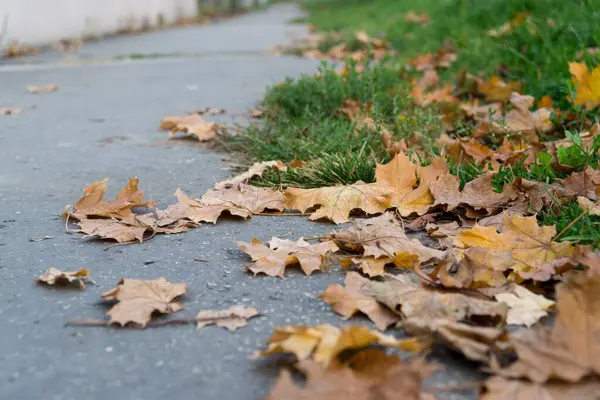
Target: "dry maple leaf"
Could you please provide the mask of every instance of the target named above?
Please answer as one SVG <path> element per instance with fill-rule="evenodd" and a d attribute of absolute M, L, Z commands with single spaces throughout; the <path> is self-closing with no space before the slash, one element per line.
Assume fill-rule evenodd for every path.
<path fill-rule="evenodd" d="M 585 197 L 580 196 L 578 197 L 577 198 L 577 202 L 579 206 L 582 210 L 590 215 L 596 215 L 596 216 L 600 215 L 600 204 L 597 202 L 595 203 Z"/>
<path fill-rule="evenodd" d="M 549 382 L 542 384 L 525 381 L 508 379 L 498 376 L 494 376 L 485 381 L 484 385 L 484 389 L 480 397 L 481 400 L 586 400 L 597 399 L 600 391 L 600 381 L 592 379 L 582 381 L 575 384 L 571 383 L 557 382 Z"/>
<path fill-rule="evenodd" d="M 399 203 L 403 196 L 412 191 L 417 182 L 417 172 L 418 166 L 412 162 L 408 156 L 403 153 L 398 153 L 388 164 L 377 164 L 375 174 L 377 182 L 394 189 L 395 192 L 392 201 L 395 204 Z"/>
<path fill-rule="evenodd" d="M 506 304 L 509 308 L 507 319 L 507 324 L 523 325 L 530 327 L 542 318 L 548 315 L 547 310 L 554 306 L 554 301 L 549 300 L 542 295 L 538 295 L 519 285 L 515 285 L 511 291 L 497 294 L 493 297 L 498 301 Z"/>
<path fill-rule="evenodd" d="M 141 243 L 143 242 L 144 236 L 149 227 L 142 224 L 138 224 L 134 220 L 130 220 L 127 222 L 114 219 L 84 219 L 76 223 L 80 227 L 76 232 L 85 234 L 89 237 L 97 237 L 101 239 L 113 239 L 120 243 L 132 242 L 137 240 Z"/>
<path fill-rule="evenodd" d="M 266 350 L 256 353 L 255 356 L 263 356 L 278 353 L 292 353 L 301 361 L 311 358 L 324 367 L 329 366 L 339 354 L 346 350 L 359 349 L 375 344 L 411 352 L 417 352 L 422 350 L 422 346 L 413 339 L 398 340 L 392 336 L 387 336 L 363 326 L 352 325 L 341 329 L 330 325 L 326 324 L 315 326 L 289 326 L 277 327 L 268 341 Z"/>
<path fill-rule="evenodd" d="M 338 284 L 330 284 L 326 290 L 320 297 L 325 302 L 332 306 L 333 310 L 347 319 L 354 315 L 357 311 L 366 315 L 369 319 L 375 323 L 377 329 L 383 331 L 390 325 L 399 321 L 399 318 L 388 309 L 377 302 L 374 298 L 365 295 L 360 292 L 361 287 L 370 280 L 362 277 L 357 272 L 348 272 L 344 281 L 345 287 Z"/>
<path fill-rule="evenodd" d="M 392 205 L 396 206 L 398 211 L 403 217 L 407 217 L 411 215 L 416 214 L 420 216 L 428 213 L 435 203 L 435 199 L 430 190 L 430 186 L 440 178 L 448 174 L 449 168 L 444 158 L 441 157 L 431 160 L 431 164 L 425 167 L 418 167 L 417 172 L 417 176 L 419 180 L 419 184 L 417 188 L 403 195 L 398 196 L 396 191 L 392 201 Z"/>
<path fill-rule="evenodd" d="M 153 204 L 150 202 L 143 202 L 143 195 L 138 189 L 139 178 L 130 178 L 128 184 L 120 191 L 115 200 L 108 201 L 104 200 L 104 195 L 106 191 L 108 178 L 101 181 L 97 181 L 84 187 L 84 195 L 74 206 L 70 216 L 80 220 L 90 217 L 117 218 L 118 219 L 131 219 L 135 216 L 131 209 L 135 207 L 148 207 Z"/>
<path fill-rule="evenodd" d="M 600 199 L 600 171 L 595 170 L 588 166 L 584 171 L 577 173 L 572 173 L 560 183 L 567 189 L 571 190 L 578 196 L 584 196 L 593 201 Z"/>
<path fill-rule="evenodd" d="M 209 325 L 214 324 L 218 327 L 222 327 L 227 329 L 231 332 L 234 332 L 238 329 L 248 325 L 248 319 L 253 318 L 259 314 L 255 308 L 236 305 L 222 311 L 207 310 L 198 312 L 195 318 L 197 325 L 197 330 Z"/>
<path fill-rule="evenodd" d="M 192 114 L 192 115 L 180 117 L 178 116 L 165 117 L 161 122 L 160 129 L 165 130 L 170 130 L 169 139 L 177 137 L 178 133 L 183 132 L 188 137 L 192 137 L 202 142 L 211 140 L 215 138 L 219 132 L 219 125 L 213 122 L 206 121 L 203 117 L 198 114 Z"/>
<path fill-rule="evenodd" d="M 52 267 L 46 270 L 41 276 L 36 279 L 36 282 L 45 284 L 51 286 L 59 286 L 63 287 L 70 286 L 82 289 L 85 288 L 85 282 L 89 277 L 89 270 L 85 268 L 72 272 L 64 272 Z"/>
<path fill-rule="evenodd" d="M 285 207 L 283 194 L 279 191 L 247 185 L 240 183 L 231 187 L 215 190 L 208 190 L 199 201 L 203 204 L 210 205 L 226 206 L 228 211 L 232 214 L 246 218 L 254 214 L 259 214 L 266 210 L 270 210 L 283 211 Z"/>
<path fill-rule="evenodd" d="M 33 85 L 27 86 L 27 91 L 34 94 L 41 93 L 53 92 L 58 90 L 59 86 L 56 84 L 50 84 L 46 85 L 37 85 L 39 86 Z"/>
<path fill-rule="evenodd" d="M 117 300 L 118 302 L 107 313 L 110 317 L 109 324 L 117 323 L 122 326 L 132 323 L 145 327 L 151 319 L 155 312 L 165 314 L 177 312 L 183 308 L 182 304 L 172 301 L 176 298 L 185 294 L 187 285 L 183 283 L 177 284 L 170 283 L 163 277 L 153 280 L 122 279 L 119 283 L 117 287 L 101 294 L 103 300 Z"/>
<path fill-rule="evenodd" d="M 271 168 L 277 171 L 284 172 L 287 168 L 284 162 L 278 161 L 265 161 L 255 163 L 245 172 L 241 174 L 237 175 L 230 179 L 216 183 L 215 186 L 216 189 L 222 189 L 234 186 L 240 183 L 245 183 L 253 177 L 262 176 L 263 172 L 268 168 Z"/>
<path fill-rule="evenodd" d="M 286 209 L 298 210 L 303 213 L 308 209 L 318 206 L 321 206 L 310 215 L 309 219 L 316 220 L 323 218 L 329 219 L 338 224 L 349 221 L 349 215 L 352 210 L 359 209 L 368 214 L 376 214 L 384 212 L 391 207 L 391 200 L 394 190 L 384 185 L 356 183 L 352 185 L 327 187 L 312 189 L 289 188 L 284 191 L 285 205 Z"/>
<path fill-rule="evenodd" d="M 435 200 L 433 204 L 446 206 L 447 211 L 452 211 L 459 207 L 463 207 L 472 210 L 477 211 L 479 216 L 482 212 L 485 215 L 497 212 L 501 208 L 505 207 L 509 203 L 517 199 L 518 194 L 512 186 L 506 185 L 501 193 L 497 193 L 494 189 L 492 184 L 495 172 L 489 171 L 467 183 L 461 192 L 459 178 L 453 175 L 445 174 L 441 176 L 435 181 L 430 184 L 429 190 Z"/>
<path fill-rule="evenodd" d="M 338 248 L 333 241 L 326 241 L 313 245 L 305 241 L 302 237 L 296 241 L 285 240 L 273 237 L 268 247 L 255 237 L 250 243 L 242 242 L 237 242 L 238 247 L 244 252 L 250 255 L 254 263 L 249 269 L 255 274 L 263 273 L 269 276 L 275 276 L 284 277 L 284 273 L 287 266 L 299 264 L 305 274 L 310 275 L 315 271 L 322 270 L 325 263 L 327 255 L 338 250 Z"/>
<path fill-rule="evenodd" d="M 414 264 L 420 265 L 444 257 L 444 252 L 424 246 L 418 239 L 409 239 L 402 226 L 392 213 L 386 213 L 378 217 L 362 220 L 353 221 L 352 227 L 334 231 L 327 235 L 327 238 L 332 240 L 341 248 L 351 251 L 362 253 L 363 258 L 352 260 L 360 263 L 363 270 L 371 276 L 383 275 L 383 266 L 396 260 L 400 266 L 409 268 Z M 375 267 L 372 263 L 378 263 L 380 267 Z M 402 263 L 401 259 L 409 262 Z"/>
<path fill-rule="evenodd" d="M 21 109 L 17 108 L 7 107 L 0 107 L 0 116 L 9 115 L 16 115 L 21 113 Z"/>
<path fill-rule="evenodd" d="M 550 118 L 552 113 L 552 109 L 541 108 L 533 112 L 529 110 L 533 105 L 535 100 L 532 96 L 521 95 L 515 92 L 510 94 L 509 101 L 515 108 L 507 113 L 502 120 L 499 116 L 496 119 L 500 122 L 492 122 L 491 129 L 495 132 L 499 133 L 520 132 L 524 134 L 539 133 L 547 132 L 553 128 Z"/>
<path fill-rule="evenodd" d="M 325 368 L 314 362 L 306 360 L 301 362 L 296 366 L 306 377 L 305 384 L 301 387 L 296 384 L 288 370 L 283 368 L 277 381 L 267 396 L 264 400 L 296 400 L 329 399 L 376 400 L 404 399 L 409 400 L 428 400 L 434 398 L 421 391 L 422 382 L 435 371 L 436 367 L 426 364 L 421 358 L 404 363 L 400 361 L 383 370 L 380 374 L 367 376 L 345 366 L 338 368 Z"/>
<path fill-rule="evenodd" d="M 538 226 L 536 216 L 527 217 L 504 214 L 502 220 L 502 233 L 498 232 L 494 226 L 482 227 L 478 225 L 471 229 L 460 233 L 456 238 L 455 245 L 460 248 L 478 247 L 486 250 L 488 255 L 495 258 L 495 265 L 489 265 L 496 270 L 512 270 L 511 278 L 519 280 L 523 279 L 548 280 L 556 273 L 556 269 L 563 266 L 574 255 L 575 247 L 567 242 L 556 242 L 552 240 L 556 234 L 556 228 L 552 226 Z"/>
<path fill-rule="evenodd" d="M 402 318 L 402 325 L 408 333 L 414 335 L 431 333 L 441 321 L 468 322 L 474 320 L 479 322 L 486 321 L 488 325 L 492 326 L 504 321 L 507 313 L 506 305 L 496 302 L 468 296 L 462 293 L 448 292 L 427 288 L 419 287 L 403 276 L 398 276 L 382 282 L 371 281 L 364 284 L 362 293 L 374 296 L 377 300 L 387 306 Z"/>
<path fill-rule="evenodd" d="M 506 332 L 502 329 L 490 327 L 473 326 L 468 324 L 441 320 L 431 325 L 433 341 L 443 344 L 463 354 L 467 359 L 487 364 L 492 363 L 492 356 L 497 348 L 499 343 L 505 343 L 507 336 Z M 412 330 L 409 322 L 405 329 Z"/>
<path fill-rule="evenodd" d="M 488 81 L 478 81 L 478 91 L 485 96 L 487 101 L 496 101 L 503 102 L 507 100 L 513 92 L 521 93 L 522 82 L 504 82 L 501 78 L 494 76 Z"/>
<path fill-rule="evenodd" d="M 600 298 L 600 276 L 592 276 L 581 274 L 572 275 L 568 282 L 557 286 L 557 316 L 554 328 L 550 332 L 540 328 L 536 329 L 522 330 L 511 336 L 511 342 L 518 356 L 517 362 L 495 373 L 510 377 L 525 377 L 532 381 L 541 383 L 556 379 L 568 382 L 580 382 L 584 377 L 600 375 Z"/>
<path fill-rule="evenodd" d="M 600 66 L 593 69 L 591 73 L 590 73 L 586 64 L 582 63 L 571 62 L 569 65 L 569 70 L 572 76 L 572 80 L 576 86 L 576 95 L 574 100 L 574 104 L 583 106 L 588 109 L 594 108 L 600 104 Z"/>
<path fill-rule="evenodd" d="M 196 227 L 202 222 L 216 223 L 217 219 L 226 211 L 235 216 L 246 218 L 252 215 L 248 210 L 228 204 L 222 204 L 208 205 L 192 199 L 178 188 L 175 193 L 178 200 L 178 204 L 170 205 L 164 210 L 156 210 L 152 213 L 137 216 L 136 220 L 150 227 L 157 233 L 174 233 L 185 232 L 191 227 Z"/>

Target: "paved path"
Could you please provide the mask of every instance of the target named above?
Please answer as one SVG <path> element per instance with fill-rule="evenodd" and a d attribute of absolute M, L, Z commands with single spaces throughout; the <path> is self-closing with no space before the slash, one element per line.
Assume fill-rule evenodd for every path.
<path fill-rule="evenodd" d="M 230 174 L 221 162 L 226 155 L 213 153 L 191 142 L 170 142 L 156 129 L 161 118 L 206 106 L 226 108 L 225 122 L 245 122 L 238 116 L 258 103 L 267 85 L 283 80 L 285 76 L 313 72 L 318 63 L 293 57 L 270 57 L 266 51 L 271 44 L 287 42 L 289 33 L 301 34 L 304 28 L 285 24 L 299 14 L 292 6 L 279 6 L 215 25 L 185 27 L 136 36 L 107 39 L 97 43 L 87 43 L 75 57 L 49 53 L 0 64 L 0 105 L 23 108 L 22 115 L 0 117 L 0 399 L 251 399 L 263 397 L 276 376 L 275 367 L 248 359 L 253 351 L 262 347 L 274 326 L 289 324 L 343 323 L 312 294 L 320 294 L 330 282 L 342 282 L 341 273 L 316 274 L 310 278 L 291 271 L 286 280 L 250 276 L 243 268 L 248 259 L 236 249 L 235 241 L 253 238 L 317 236 L 332 230 L 332 225 L 309 222 L 302 218 L 256 217 L 248 221 L 220 221 L 216 226 L 205 225 L 186 234 L 157 237 L 147 243 L 104 250 L 106 244 L 64 233 L 64 220 L 56 214 L 79 198 L 83 185 L 108 176 L 111 197 L 132 176 L 138 176 L 147 198 L 173 204 L 176 187 L 197 196 Z M 100 293 L 112 287 L 123 277 L 150 279 L 160 276 L 189 285 L 182 317 L 193 317 L 200 309 L 222 309 L 234 304 L 252 305 L 264 314 L 233 335 L 214 326 L 198 332 L 190 326 L 137 330 L 62 327 L 66 322 L 78 318 L 103 319 L 104 308 L 98 303 Z M 84 291 L 56 291 L 36 286 L 32 280 L 50 265 L 66 270 L 90 267 L 95 284 Z M 59 83 L 59 92 L 35 95 L 26 93 L 25 85 Z M 460 365 L 435 378 L 440 385 L 455 383 L 462 373 Z M 28 238 L 48 235 L 55 238 L 33 243 Z M 195 262 L 194 257 L 209 259 L 208 263 Z"/>

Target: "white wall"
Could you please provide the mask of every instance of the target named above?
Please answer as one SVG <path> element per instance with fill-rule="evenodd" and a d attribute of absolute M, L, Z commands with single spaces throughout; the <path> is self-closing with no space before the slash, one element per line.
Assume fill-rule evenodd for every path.
<path fill-rule="evenodd" d="M 6 31 L 0 47 L 5 48 L 13 41 L 30 45 L 44 45 L 63 39 L 74 39 L 92 36 L 99 36 L 116 32 L 123 29 L 136 29 L 145 25 L 156 26 L 161 18 L 167 23 L 176 21 L 179 17 L 191 17 L 197 14 L 197 0 L 0 0 L 0 29 L 3 19 L 7 19 Z"/>

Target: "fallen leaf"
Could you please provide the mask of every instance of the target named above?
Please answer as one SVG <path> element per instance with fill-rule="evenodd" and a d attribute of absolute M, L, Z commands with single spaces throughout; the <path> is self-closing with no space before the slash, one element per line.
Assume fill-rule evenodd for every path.
<path fill-rule="evenodd" d="M 230 187 L 236 185 L 240 183 L 245 183 L 253 177 L 262 176 L 262 174 L 267 168 L 271 168 L 277 171 L 281 172 L 286 170 L 287 166 L 283 162 L 279 161 L 265 161 L 255 163 L 245 172 L 234 177 L 228 180 L 222 181 L 215 184 L 215 189 L 221 189 Z"/>
<path fill-rule="evenodd" d="M 267 396 L 264 400 L 298 400 L 321 399 L 384 400 L 400 399 L 413 400 L 428 400 L 432 398 L 421 392 L 422 383 L 435 371 L 436 367 L 417 358 L 406 363 L 399 362 L 388 368 L 376 376 L 366 376 L 348 367 L 334 368 L 327 369 L 314 362 L 306 360 L 301 362 L 296 366 L 306 377 L 304 386 L 297 386 L 288 370 L 282 369 L 277 381 Z"/>
<path fill-rule="evenodd" d="M 132 242 L 137 240 L 142 244 L 144 237 L 144 235 L 149 228 L 146 226 L 136 223 L 135 220 L 130 220 L 129 222 L 121 221 L 114 219 L 84 219 L 76 223 L 80 228 L 75 232 L 83 233 L 89 237 L 97 237 L 101 239 L 113 239 L 120 243 Z"/>
<path fill-rule="evenodd" d="M 42 93 L 53 92 L 58 90 L 59 86 L 56 84 L 50 84 L 46 85 L 41 85 L 37 86 L 33 85 L 27 86 L 27 91 L 30 93 L 35 93 L 33 94 Z"/>
<path fill-rule="evenodd" d="M 394 189 L 394 194 L 392 201 L 394 204 L 398 204 L 401 200 L 403 196 L 412 191 L 417 182 L 417 170 L 418 166 L 412 162 L 408 156 L 403 153 L 398 153 L 388 164 L 377 164 L 376 167 L 375 174 L 377 183 L 382 184 Z"/>
<path fill-rule="evenodd" d="M 251 109 L 250 112 L 250 116 L 253 118 L 258 118 L 256 119 L 263 117 L 263 116 L 265 112 L 262 110 L 255 109 Z"/>
<path fill-rule="evenodd" d="M 35 237 L 33 237 L 29 238 L 29 241 L 32 242 L 40 242 L 45 240 L 49 240 L 54 238 L 54 236 L 49 236 L 45 235 L 47 236 Z"/>
<path fill-rule="evenodd" d="M 352 185 L 327 187 L 312 189 L 289 188 L 284 191 L 285 203 L 285 209 L 298 210 L 304 213 L 307 209 L 320 206 L 308 219 L 315 220 L 326 218 L 337 224 L 348 222 L 350 212 L 358 208 L 368 214 L 376 214 L 384 212 L 391 207 L 391 200 L 394 190 L 384 185 L 376 184 L 356 183 Z"/>
<path fill-rule="evenodd" d="M 28 55 L 37 54 L 41 51 L 37 48 L 28 46 L 24 44 L 21 44 L 15 41 L 13 41 L 8 47 L 5 51 L 5 55 L 10 58 L 18 57 Z"/>
<path fill-rule="evenodd" d="M 285 207 L 283 194 L 275 190 L 247 185 L 240 183 L 235 185 L 217 190 L 208 190 L 201 199 L 201 203 L 207 205 L 212 205 L 225 206 L 230 213 L 241 216 L 245 218 L 254 214 L 259 214 L 266 210 L 270 210 L 283 211 Z"/>
<path fill-rule="evenodd" d="M 498 343 L 506 341 L 506 332 L 502 329 L 491 327 L 474 326 L 463 323 L 459 323 L 451 321 L 441 321 L 431 326 L 434 339 L 435 342 L 443 344 L 463 354 L 467 359 L 487 364 L 491 363 L 491 358 Z M 409 330 L 412 328 L 407 324 Z"/>
<path fill-rule="evenodd" d="M 81 289 L 85 288 L 85 282 L 89 277 L 89 270 L 85 268 L 72 272 L 64 272 L 52 267 L 46 270 L 41 276 L 36 279 L 36 282 L 45 284 L 51 286 L 62 286 L 60 287 L 71 286 Z"/>
<path fill-rule="evenodd" d="M 600 276 L 592 276 L 581 274 L 572 275 L 567 283 L 560 284 L 556 286 L 557 298 L 557 314 L 555 326 L 549 331 L 542 328 L 522 330 L 511 336 L 511 342 L 519 359 L 504 369 L 493 371 L 506 377 L 525 377 L 534 382 L 540 383 L 556 380 L 574 383 L 580 381 L 587 376 L 598 376 L 600 372 L 600 303 Z"/>
<path fill-rule="evenodd" d="M 259 314 L 255 308 L 236 305 L 222 311 L 216 311 L 210 310 L 200 311 L 196 316 L 197 330 L 209 325 L 214 324 L 218 327 L 222 327 L 227 329 L 231 332 L 234 332 L 238 329 L 248 325 L 248 319 L 253 318 Z"/>
<path fill-rule="evenodd" d="M 21 113 L 21 109 L 17 108 L 7 107 L 0 107 L 0 115 L 4 116 L 5 115 L 16 115 Z"/>
<path fill-rule="evenodd" d="M 306 360 L 310 358 L 323 367 L 329 366 L 334 359 L 345 350 L 360 349 L 375 344 L 412 352 L 419 352 L 423 348 L 413 339 L 398 340 L 392 336 L 387 336 L 363 326 L 352 325 L 341 329 L 327 324 L 315 326 L 289 326 L 277 327 L 268 341 L 266 350 L 256 353 L 255 357 L 279 353 L 293 353 L 299 361 Z"/>
<path fill-rule="evenodd" d="M 503 102 L 507 100 L 513 92 L 520 93 L 522 86 L 521 82 L 505 82 L 500 78 L 496 76 L 487 81 L 478 81 L 478 91 L 485 96 L 487 101 L 496 101 Z"/>
<path fill-rule="evenodd" d="M 574 101 L 573 99 L 574 104 L 583 106 L 587 109 L 591 109 L 599 105 L 600 105 L 600 66 L 593 69 L 590 73 L 586 64 L 583 63 L 569 62 L 569 70 L 572 76 L 572 80 L 576 87 L 576 95 Z"/>
<path fill-rule="evenodd" d="M 535 100 L 532 96 L 521 95 L 515 92 L 512 92 L 508 101 L 516 107 L 506 114 L 503 121 L 505 126 L 501 126 L 497 124 L 498 129 L 502 131 L 506 130 L 512 132 L 520 132 L 525 134 L 534 132 L 543 133 L 551 130 L 553 126 L 550 118 L 552 113 L 552 109 L 541 108 L 533 112 L 529 110 L 533 105 Z"/>
<path fill-rule="evenodd" d="M 345 279 L 345 287 L 338 284 L 330 284 L 326 290 L 320 297 L 323 301 L 332 306 L 333 310 L 346 319 L 352 317 L 355 313 L 360 312 L 366 315 L 369 319 L 375 323 L 377 329 L 383 331 L 391 324 L 398 322 L 399 318 L 388 309 L 379 304 L 373 297 L 366 296 L 360 292 L 361 287 L 370 280 L 362 277 L 357 272 L 348 272 Z"/>
<path fill-rule="evenodd" d="M 185 294 L 187 285 L 183 283 L 177 284 L 170 283 L 163 277 L 153 280 L 122 279 L 115 288 L 101 294 L 103 300 L 117 300 L 118 302 L 107 313 L 110 317 L 110 324 L 116 323 L 122 326 L 132 323 L 145 327 L 150 320 L 155 312 L 163 314 L 167 314 L 177 312 L 183 308 L 182 304 L 172 301 L 176 298 Z"/>
<path fill-rule="evenodd" d="M 242 242 L 237 242 L 238 247 L 244 252 L 250 255 L 255 264 L 248 269 L 255 274 L 263 273 L 269 276 L 275 276 L 284 277 L 285 268 L 295 264 L 299 264 L 305 274 L 310 275 L 315 271 L 322 270 L 328 254 L 337 251 L 338 248 L 333 241 L 326 241 L 313 245 L 305 241 L 302 237 L 296 241 L 292 241 L 273 237 L 268 247 L 255 237 L 250 243 Z"/>
<path fill-rule="evenodd" d="M 153 204 L 150 202 L 143 202 L 143 195 L 138 189 L 139 178 L 130 178 L 127 186 L 124 187 L 117 196 L 115 200 L 108 201 L 104 200 L 104 195 L 106 191 L 108 178 L 102 181 L 97 181 L 84 187 L 84 195 L 74 206 L 70 216 L 80 220 L 90 217 L 117 218 L 118 219 L 132 219 L 134 215 L 131 208 L 138 207 L 148 208 Z"/>
<path fill-rule="evenodd" d="M 498 232 L 494 226 L 484 227 L 477 225 L 472 229 L 462 232 L 456 237 L 455 245 L 460 248 L 478 247 L 487 250 L 488 256 L 497 256 L 498 265 L 490 265 L 490 267 L 499 270 L 512 270 L 511 279 L 533 279 L 543 281 L 548 280 L 553 276 L 563 260 L 569 260 L 574 254 L 575 247 L 567 242 L 556 242 L 552 241 L 556 233 L 556 228 L 552 226 L 538 226 L 535 216 L 527 217 L 504 214 L 502 218 L 502 233 Z"/>
<path fill-rule="evenodd" d="M 334 241 L 340 248 L 361 253 L 364 259 L 375 258 L 374 262 L 383 261 L 381 268 L 387 263 L 393 262 L 393 260 L 410 259 L 420 265 L 435 260 L 441 260 L 444 256 L 444 252 L 424 246 L 418 239 L 409 239 L 402 226 L 392 213 L 386 213 L 378 217 L 362 220 L 356 220 L 351 227 L 331 232 L 325 237 Z M 384 271 L 371 271 L 370 276 L 382 275 Z M 364 268 L 364 272 L 369 273 Z"/>
<path fill-rule="evenodd" d="M 589 214 L 590 215 L 596 215 L 596 216 L 600 215 L 600 205 L 599 203 L 595 203 L 590 200 L 586 197 L 579 196 L 578 198 L 577 196 L 577 202 L 579 206 L 584 212 Z"/>
<path fill-rule="evenodd" d="M 506 379 L 498 376 L 494 376 L 485 381 L 483 392 L 480 397 L 481 400 L 574 400 L 597 399 L 600 388 L 600 382 L 594 379 L 586 380 L 575 384 L 562 382 L 549 382 L 542 384 L 519 380 Z"/>
<path fill-rule="evenodd" d="M 177 137 L 178 133 L 183 132 L 188 137 L 192 137 L 202 142 L 211 140 L 215 138 L 219 132 L 219 125 L 213 122 L 206 121 L 203 117 L 198 114 L 192 114 L 192 115 L 180 117 L 178 116 L 165 117 L 161 122 L 160 129 L 165 130 L 170 130 L 169 139 Z"/>
<path fill-rule="evenodd" d="M 568 177 L 564 179 L 561 183 L 565 188 L 573 191 L 578 196 L 584 196 L 591 200 L 596 200 L 600 199 L 600 171 L 595 170 L 588 166 L 584 171 L 571 173 Z"/>
<path fill-rule="evenodd" d="M 498 301 L 506 304 L 509 308 L 506 320 L 508 324 L 523 325 L 530 327 L 542 318 L 548 315 L 547 310 L 554 306 L 554 301 L 549 300 L 542 295 L 538 295 L 519 285 L 515 285 L 510 292 L 496 294 L 494 298 Z"/>
<path fill-rule="evenodd" d="M 470 296 L 460 293 L 437 290 L 417 286 L 404 277 L 398 276 L 382 282 L 371 281 L 364 286 L 363 293 L 374 296 L 377 300 L 387 306 L 402 318 L 401 324 L 408 333 L 412 335 L 427 334 L 433 332 L 440 321 L 469 322 L 474 320 L 481 324 L 487 322 L 487 326 L 493 326 L 504 321 L 507 313 L 507 307 L 503 304 Z"/>

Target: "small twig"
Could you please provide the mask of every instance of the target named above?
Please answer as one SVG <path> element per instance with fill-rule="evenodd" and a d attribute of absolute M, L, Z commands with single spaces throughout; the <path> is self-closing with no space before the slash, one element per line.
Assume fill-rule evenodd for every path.
<path fill-rule="evenodd" d="M 305 238 L 303 239 L 307 241 L 314 240 L 320 240 L 325 238 L 322 236 L 314 236 L 316 237 L 311 237 Z"/>
<path fill-rule="evenodd" d="M 553 238 L 554 241 L 556 241 L 567 231 L 576 223 L 585 215 L 587 215 L 587 213 L 585 212 L 581 214 L 567 225 L 564 229 Z"/>
<path fill-rule="evenodd" d="M 203 262 L 209 262 L 209 260 L 201 258 L 193 258 L 194 261 Z"/>

